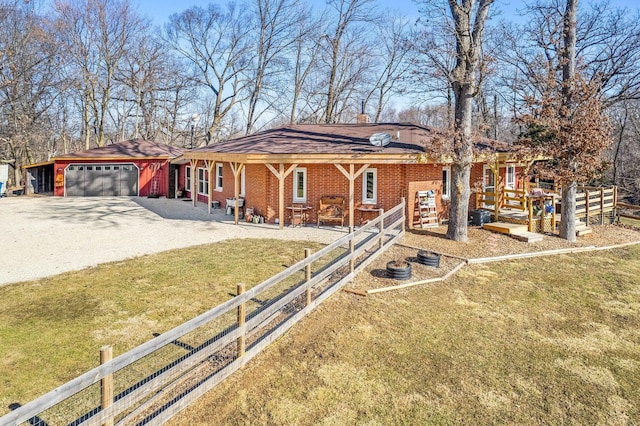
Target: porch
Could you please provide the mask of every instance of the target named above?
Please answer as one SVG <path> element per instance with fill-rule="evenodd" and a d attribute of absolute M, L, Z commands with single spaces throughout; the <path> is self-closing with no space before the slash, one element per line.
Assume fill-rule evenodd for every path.
<path fill-rule="evenodd" d="M 535 188 L 529 192 L 522 190 L 515 190 L 502 187 L 499 192 L 477 192 L 476 197 L 476 205 L 492 213 L 493 223 L 483 224 L 484 228 L 494 231 L 518 237 L 525 233 L 555 233 L 558 225 L 562 219 L 561 195 L 557 192 Z M 578 188 L 576 199 L 576 231 L 578 236 L 587 234 L 591 232 L 590 224 L 604 224 L 608 221 L 612 223 L 617 200 L 617 186 L 599 188 L 582 186 Z"/>

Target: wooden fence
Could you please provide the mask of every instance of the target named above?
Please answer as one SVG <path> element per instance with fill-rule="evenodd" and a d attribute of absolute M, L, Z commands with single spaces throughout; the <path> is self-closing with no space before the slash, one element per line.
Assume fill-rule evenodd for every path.
<path fill-rule="evenodd" d="M 405 233 L 405 199 L 399 205 L 315 253 L 305 250 L 305 259 L 246 291 L 243 283 L 238 285 L 237 296 L 201 315 L 115 358 L 111 358 L 111 348 L 101 350 L 101 365 L 31 402 L 0 418 L 0 426 L 16 425 L 26 423 L 33 425 L 89 425 L 162 424 L 241 367 L 325 300 L 341 288 L 380 254 Z"/>
<path fill-rule="evenodd" d="M 620 218 L 630 219 L 634 221 L 636 226 L 640 226 L 640 216 L 627 213 L 629 211 L 640 211 L 640 206 L 617 202 L 616 205 L 616 222 L 619 223 L 621 222 Z"/>
<path fill-rule="evenodd" d="M 576 219 L 584 219 L 588 226 L 593 219 L 597 219 L 601 224 L 605 224 L 605 217 L 612 214 L 617 204 L 617 187 L 613 186 L 609 188 L 579 187 L 576 196 Z"/>

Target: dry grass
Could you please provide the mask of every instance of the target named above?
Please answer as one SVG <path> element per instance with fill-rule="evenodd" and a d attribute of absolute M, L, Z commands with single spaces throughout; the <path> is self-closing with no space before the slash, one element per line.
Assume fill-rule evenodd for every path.
<path fill-rule="evenodd" d="M 174 420 L 173 424 L 203 424 L 328 425 L 359 424 L 582 424 L 624 425 L 640 423 L 640 260 L 640 245 L 617 250 L 468 266 L 446 282 L 364 297 L 343 293 L 331 299 L 247 367 L 206 395 Z M 357 288 L 368 288 L 387 259 L 378 260 L 352 284 Z"/>
<path fill-rule="evenodd" d="M 513 261 L 466 267 L 446 282 L 363 297 L 342 293 L 329 300 L 274 345 L 175 419 L 173 424 L 336 424 L 636 424 L 640 417 L 640 245 L 619 250 Z M 302 258 L 303 243 L 243 240 L 168 252 L 0 289 L 0 414 L 12 402 L 25 402 L 96 365 L 99 347 L 112 343 L 117 355 L 231 297 L 239 280 L 251 286 Z M 471 228 L 469 244 L 455 244 L 436 235 L 407 234 L 404 243 L 466 257 L 506 254 L 504 250 L 539 251 L 567 243 L 549 236 L 546 245 L 529 245 Z M 413 256 L 415 251 L 394 247 L 349 285 L 361 289 L 385 285 L 381 271 L 389 258 Z M 578 244 L 607 245 L 638 239 L 639 232 L 614 227 L 602 235 L 599 230 Z M 445 270 L 415 269 L 420 277 L 441 276 Z M 443 259 L 445 267 L 457 260 Z"/>
<path fill-rule="evenodd" d="M 304 258 L 304 248 L 320 249 L 319 244 L 276 240 L 236 240 L 161 253 L 38 280 L 0 287 L 0 416 L 8 411 L 8 404 L 16 402 L 25 403 L 98 365 L 100 347 L 113 344 L 115 356 L 153 338 L 153 333 L 162 333 L 229 299 L 235 294 L 237 282 L 245 282 L 247 289 Z"/>

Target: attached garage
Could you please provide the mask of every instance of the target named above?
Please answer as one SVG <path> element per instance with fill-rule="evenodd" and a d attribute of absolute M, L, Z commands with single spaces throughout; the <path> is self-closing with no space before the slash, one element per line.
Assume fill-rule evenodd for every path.
<path fill-rule="evenodd" d="M 107 163 L 85 164 L 77 164 L 73 163 L 68 165 L 64 174 L 65 184 L 66 196 L 138 196 L 139 170 L 134 163 Z"/>
<path fill-rule="evenodd" d="M 157 142 L 134 139 L 102 147 L 58 156 L 53 159 L 55 178 L 54 195 L 59 196 L 81 197 L 102 196 L 147 196 L 151 197 L 174 196 L 171 190 L 176 191 L 170 181 L 175 170 L 171 167 L 169 161 L 183 154 L 184 149 Z"/>

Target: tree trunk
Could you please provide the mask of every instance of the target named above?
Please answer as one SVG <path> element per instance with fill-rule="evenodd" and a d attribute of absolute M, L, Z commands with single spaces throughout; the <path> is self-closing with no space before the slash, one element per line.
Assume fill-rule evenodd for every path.
<path fill-rule="evenodd" d="M 334 117 L 335 87 L 335 83 L 337 71 L 337 66 L 339 47 L 339 41 L 332 41 L 332 59 L 331 70 L 328 83 L 327 102 L 325 112 L 325 123 L 329 124 L 334 122 Z"/>
<path fill-rule="evenodd" d="M 614 151 L 614 155 L 612 165 L 613 184 L 618 186 L 618 167 L 619 155 L 624 142 L 624 135 L 627 123 L 628 115 L 628 107 L 626 101 L 623 105 L 624 109 L 624 116 L 620 120 L 620 126 L 618 139 Z"/>
<path fill-rule="evenodd" d="M 473 99 L 478 93 L 478 87 L 477 72 L 481 61 L 483 32 L 486 20 L 492 0 L 479 0 L 474 18 L 474 1 L 463 0 L 460 5 L 457 1 L 449 0 L 449 5 L 452 17 L 455 24 L 456 46 L 456 65 L 452 73 L 451 87 L 455 96 L 453 148 L 452 189 L 450 216 L 447 232 L 447 237 L 456 241 L 464 242 L 468 240 L 467 231 L 468 223 L 470 188 L 470 178 L 473 155 L 472 127 Z"/>
<path fill-rule="evenodd" d="M 449 223 L 446 236 L 451 240 L 464 242 L 468 240 L 467 232 L 468 228 L 468 218 L 470 189 L 469 185 L 470 175 L 470 167 L 463 167 L 459 164 L 454 163 L 452 166 L 452 192 L 449 216 Z"/>
<path fill-rule="evenodd" d="M 455 241 L 464 242 L 468 240 L 467 232 L 468 224 L 471 168 L 473 156 L 472 143 L 472 103 L 471 88 L 467 84 L 460 85 L 456 84 L 455 91 L 454 153 L 456 160 L 452 166 L 452 192 L 449 222 L 447 232 L 447 237 Z"/>
<path fill-rule="evenodd" d="M 561 112 L 561 115 L 566 115 L 571 113 L 572 109 L 572 93 L 573 89 L 572 84 L 575 74 L 576 52 L 576 22 L 577 16 L 578 0 L 567 0 L 563 23 L 564 35 L 564 48 L 562 54 L 564 61 L 562 68 L 562 76 L 563 84 L 562 88 L 563 102 L 564 107 Z M 575 242 L 576 238 L 575 226 L 576 224 L 576 200 L 577 184 L 574 180 L 567 182 L 563 182 L 562 195 L 562 218 L 559 233 L 560 237 L 565 239 L 571 242 Z"/>

